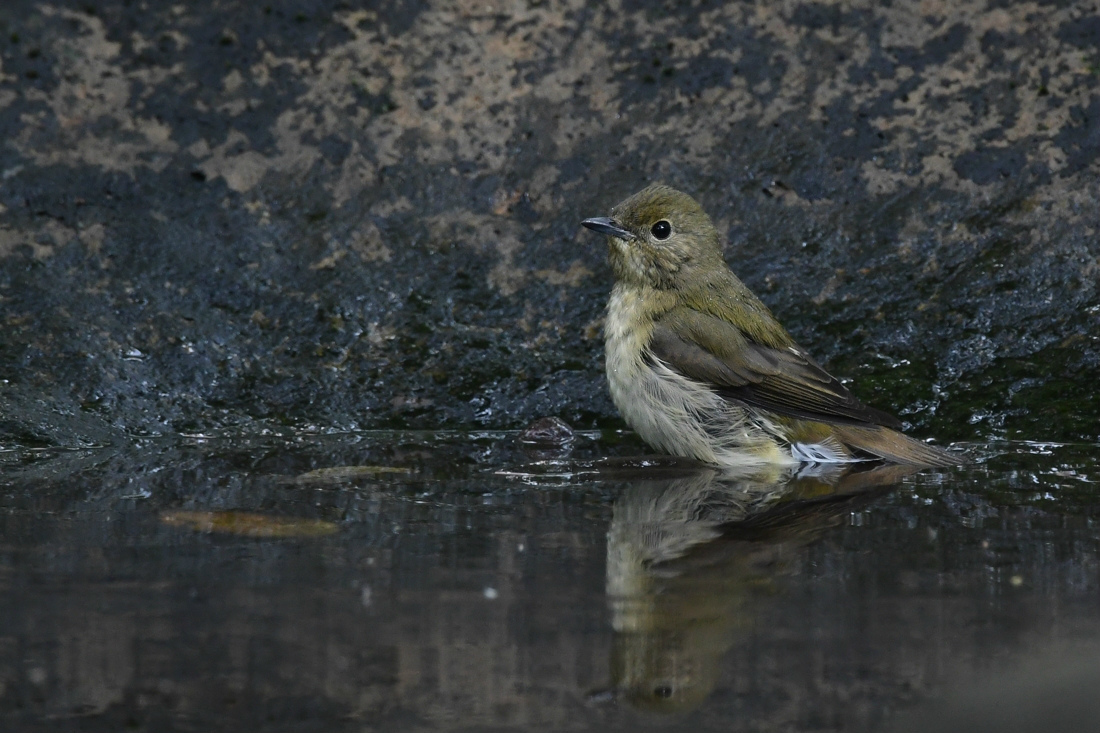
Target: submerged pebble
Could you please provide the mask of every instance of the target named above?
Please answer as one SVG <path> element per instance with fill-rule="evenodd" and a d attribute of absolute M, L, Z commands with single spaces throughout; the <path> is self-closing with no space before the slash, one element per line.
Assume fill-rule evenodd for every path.
<path fill-rule="evenodd" d="M 518 439 L 520 443 L 531 446 L 544 447 L 562 447 L 570 445 L 575 439 L 575 432 L 572 427 L 558 417 L 542 417 L 533 422 L 519 434 Z"/>

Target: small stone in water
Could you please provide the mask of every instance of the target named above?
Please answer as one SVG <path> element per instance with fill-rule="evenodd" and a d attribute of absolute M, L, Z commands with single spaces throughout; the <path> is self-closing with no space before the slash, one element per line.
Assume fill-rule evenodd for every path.
<path fill-rule="evenodd" d="M 530 445 L 547 446 L 563 446 L 572 443 L 575 438 L 575 432 L 567 423 L 556 417 L 544 417 L 536 420 L 520 433 L 518 440 L 522 443 Z"/>

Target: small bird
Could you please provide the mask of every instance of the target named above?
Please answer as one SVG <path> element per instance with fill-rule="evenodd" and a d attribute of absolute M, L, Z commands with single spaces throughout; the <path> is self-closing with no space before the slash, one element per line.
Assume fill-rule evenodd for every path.
<path fill-rule="evenodd" d="M 761 301 L 731 271 L 722 256 L 718 231 L 700 205 L 689 194 L 655 183 L 614 206 L 609 217 L 584 219 L 582 225 L 608 236 L 608 259 L 616 281 L 608 303 L 605 330 L 606 372 L 613 401 L 628 424 L 654 449 L 724 467 L 739 468 L 770 464 L 841 463 L 870 460 L 909 465 L 946 467 L 965 463 L 957 456 L 899 433 L 900 420 L 863 404 L 800 347 Z"/>

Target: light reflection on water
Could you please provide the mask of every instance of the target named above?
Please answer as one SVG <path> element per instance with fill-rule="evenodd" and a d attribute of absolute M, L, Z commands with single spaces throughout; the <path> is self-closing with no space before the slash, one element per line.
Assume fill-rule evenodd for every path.
<path fill-rule="evenodd" d="M 946 726 L 1001 689 L 1026 708 L 1029 691 L 1047 701 L 1064 692 L 1068 702 L 1094 671 L 1079 651 L 1100 637 L 1100 558 L 1095 447 L 1016 443 L 971 448 L 977 463 L 958 471 L 732 476 L 669 460 L 619 458 L 637 450 L 637 443 L 582 435 L 572 457 L 528 456 L 508 434 L 396 433 L 248 440 L 150 441 L 114 449 L 0 452 L 0 584 L 0 722 L 4 730 L 199 730 L 339 730 L 488 727 L 633 729 L 639 724 L 685 730 L 879 730 L 939 709 L 936 726 Z M 1062 659 L 1067 674 L 1015 676 L 1039 663 L 1057 670 Z"/>

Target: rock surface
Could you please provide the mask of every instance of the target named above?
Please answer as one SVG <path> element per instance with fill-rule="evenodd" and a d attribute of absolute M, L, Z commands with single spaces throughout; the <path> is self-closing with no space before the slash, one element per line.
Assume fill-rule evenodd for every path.
<path fill-rule="evenodd" d="M 519 427 L 553 414 L 580 428 L 619 424 L 603 383 L 600 320 L 610 281 L 601 242 L 577 224 L 655 179 L 696 194 L 729 238 L 727 260 L 802 342 L 865 399 L 946 440 L 1009 436 L 1040 440 L 1097 439 L 1100 410 L 1100 11 L 1088 3 L 924 2 L 781 3 L 516 1 L 345 3 L 54 2 L 6 0 L 0 20 L 0 440 L 63 445 L 105 441 L 122 434 L 395 427 Z"/>

